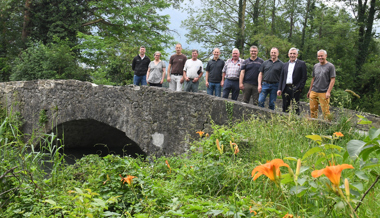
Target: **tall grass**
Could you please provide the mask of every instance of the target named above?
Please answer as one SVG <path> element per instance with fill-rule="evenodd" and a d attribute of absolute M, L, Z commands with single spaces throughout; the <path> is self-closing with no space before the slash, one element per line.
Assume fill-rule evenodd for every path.
<path fill-rule="evenodd" d="M 351 211 L 341 204 L 338 198 L 326 190 L 325 182 L 329 182 L 326 177 L 317 180 L 311 177 L 311 171 L 327 165 L 331 156 L 337 163 L 345 162 L 359 168 L 360 163 L 344 157 L 346 144 L 350 139 L 363 139 L 352 127 L 347 116 L 335 124 L 327 125 L 304 119 L 295 118 L 291 116 L 275 116 L 264 119 L 251 118 L 227 127 L 214 125 L 209 137 L 202 137 L 193 143 L 187 154 L 169 157 L 149 157 L 149 161 L 142 158 L 121 157 L 110 155 L 103 158 L 96 155 L 89 155 L 79 160 L 73 165 L 64 165 L 62 156 L 55 156 L 57 150 L 52 135 L 47 142 L 51 159 L 57 162 L 51 174 L 47 175 L 41 168 L 41 155 L 32 150 L 31 154 L 22 153 L 26 157 L 20 157 L 20 152 L 14 149 L 28 146 L 18 139 L 21 135 L 11 135 L 12 140 L 1 144 L 1 157 L 7 164 L 1 167 L 0 175 L 23 161 L 22 170 L 15 172 L 15 176 L 7 177 L 1 187 L 8 190 L 14 187 L 19 187 L 10 194 L 0 196 L 2 206 L 0 210 L 0 215 L 8 217 L 57 217 L 218 217 L 283 217 L 287 213 L 302 217 L 343 217 Z M 308 188 L 297 192 L 284 184 L 279 187 L 265 176 L 259 177 L 256 181 L 252 181 L 251 172 L 255 167 L 273 159 L 283 159 L 292 169 L 296 169 L 296 160 L 303 157 L 307 151 L 320 145 L 304 136 L 312 134 L 330 136 L 335 132 L 342 132 L 345 137 L 333 140 L 328 137 L 323 139 L 325 144 L 331 143 L 342 148 L 331 151 L 327 149 L 309 156 L 302 162 L 303 168 L 296 186 Z M 378 209 L 379 187 L 374 187 L 356 214 L 362 217 L 375 217 L 380 215 Z M 350 179 L 350 184 L 354 184 L 352 191 L 354 199 L 358 199 L 363 191 L 375 179 L 368 171 L 364 171 L 364 180 L 355 175 L 355 170 L 344 172 L 343 176 Z M 237 144 L 240 150 L 236 155 L 229 142 Z M 135 176 L 129 185 L 125 179 L 128 175 Z M 216 139 L 223 148 L 223 152 L 216 147 Z M 285 177 L 287 172 L 285 167 L 281 171 Z M 34 175 L 31 183 L 28 175 Z M 354 183 L 363 183 L 362 188 Z"/>

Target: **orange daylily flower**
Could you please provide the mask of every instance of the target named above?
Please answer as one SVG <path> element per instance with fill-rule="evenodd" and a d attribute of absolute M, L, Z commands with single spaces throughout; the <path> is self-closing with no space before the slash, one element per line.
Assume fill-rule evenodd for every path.
<path fill-rule="evenodd" d="M 292 218 L 295 217 L 291 214 L 288 214 L 288 213 L 282 218 Z"/>
<path fill-rule="evenodd" d="M 327 166 L 326 168 L 319 170 L 317 170 L 313 171 L 311 175 L 315 178 L 316 178 L 324 174 L 325 175 L 328 177 L 331 182 L 335 187 L 339 187 L 341 174 L 342 170 L 347 169 L 353 169 L 355 168 L 351 165 L 347 164 L 343 164 L 341 165 L 337 165 Z"/>
<path fill-rule="evenodd" d="M 235 145 L 234 150 L 234 154 L 236 155 L 239 151 L 239 149 L 237 145 Z"/>
<path fill-rule="evenodd" d="M 171 168 L 167 160 L 165 160 L 165 162 L 168 168 L 170 169 Z"/>
<path fill-rule="evenodd" d="M 265 164 L 258 166 L 252 171 L 252 176 L 254 181 L 255 180 L 259 177 L 264 174 L 265 175 L 270 179 L 273 181 L 276 181 L 276 178 L 279 178 L 281 174 L 280 169 L 281 166 L 284 166 L 289 168 L 289 165 L 285 163 L 284 163 L 282 159 L 275 159 L 273 160 L 269 162 L 269 161 Z M 255 175 L 256 171 L 258 173 Z"/>
<path fill-rule="evenodd" d="M 250 205 L 249 211 L 250 213 L 254 213 L 254 215 L 257 215 L 257 212 L 255 210 L 254 211 Z"/>
<path fill-rule="evenodd" d="M 199 131 L 195 133 L 199 134 L 200 137 L 202 137 L 204 133 L 203 131 Z"/>
<path fill-rule="evenodd" d="M 332 134 L 334 135 L 332 136 L 339 137 L 343 137 L 344 135 L 340 132 L 336 132 Z"/>
<path fill-rule="evenodd" d="M 129 175 L 126 177 L 122 177 L 120 173 L 119 175 L 121 178 L 121 182 L 122 180 L 124 185 L 126 181 L 130 186 L 133 182 L 133 178 L 137 178 L 138 177 Z"/>
<path fill-rule="evenodd" d="M 237 144 L 236 143 L 232 143 L 232 141 L 230 141 L 230 146 L 232 151 L 233 149 L 235 156 L 239 151 L 239 149 Z"/>

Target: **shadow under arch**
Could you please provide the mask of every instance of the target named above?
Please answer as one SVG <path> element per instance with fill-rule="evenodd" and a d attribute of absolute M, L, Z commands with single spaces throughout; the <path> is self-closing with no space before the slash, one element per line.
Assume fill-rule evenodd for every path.
<path fill-rule="evenodd" d="M 147 156 L 141 149 L 138 144 L 126 136 L 125 133 L 118 129 L 101 122 L 91 119 L 82 119 L 80 120 L 75 120 L 62 123 L 52 129 L 52 130 L 62 142 L 64 145 L 64 152 L 67 156 L 66 161 L 70 164 L 74 163 L 76 159 L 83 157 L 83 155 L 93 154 L 97 154 L 101 156 L 105 156 L 109 154 L 116 154 L 122 156 L 129 156 L 133 157 L 142 156 Z"/>

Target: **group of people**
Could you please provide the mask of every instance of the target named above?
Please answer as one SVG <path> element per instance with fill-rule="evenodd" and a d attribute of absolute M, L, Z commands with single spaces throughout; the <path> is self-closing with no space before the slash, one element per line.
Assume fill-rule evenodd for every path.
<path fill-rule="evenodd" d="M 220 60 L 220 49 L 216 47 L 213 51 L 213 58 L 207 63 L 205 81 L 206 79 L 207 94 L 213 95 L 221 97 L 221 91 L 223 88 L 223 98 L 228 98 L 231 92 L 231 99 L 237 100 L 241 89 L 243 92 L 243 102 L 248 103 L 253 98 L 253 104 L 264 108 L 266 98 L 269 93 L 269 109 L 274 110 L 277 96 L 282 96 L 283 102 L 282 108 L 283 112 L 288 112 L 292 104 L 297 114 L 300 114 L 300 109 L 299 100 L 307 79 L 307 70 L 305 62 L 298 59 L 298 49 L 294 48 L 290 48 L 288 53 L 289 61 L 285 63 L 278 59 L 280 49 L 273 47 L 270 52 L 270 59 L 265 61 L 258 57 L 258 46 L 250 46 L 250 57 L 245 60 L 241 59 L 239 49 L 235 48 L 232 51 L 232 58 L 226 61 Z M 332 89 L 335 83 L 336 74 L 334 65 L 327 61 L 327 53 L 324 49 L 317 52 L 318 63 L 314 65 L 310 87 L 307 96 L 310 100 L 310 110 L 312 118 L 318 118 L 318 105 L 320 104 L 324 117 L 330 116 L 329 103 Z M 169 83 L 169 89 L 176 91 L 182 91 L 182 85 L 184 82 L 184 90 L 190 92 L 198 92 L 199 80 L 203 74 L 203 63 L 198 59 L 198 50 L 192 50 L 192 56 L 189 60 L 182 52 L 182 44 L 177 44 L 175 48 L 176 53 L 170 57 L 166 78 Z M 146 85 L 162 87 L 164 81 L 166 70 L 166 66 L 164 62 L 160 60 L 161 52 L 154 52 L 154 61 L 151 61 L 145 54 L 145 46 L 140 48 L 140 54 L 133 59 L 132 66 L 134 73 L 133 83 L 136 85 Z"/>

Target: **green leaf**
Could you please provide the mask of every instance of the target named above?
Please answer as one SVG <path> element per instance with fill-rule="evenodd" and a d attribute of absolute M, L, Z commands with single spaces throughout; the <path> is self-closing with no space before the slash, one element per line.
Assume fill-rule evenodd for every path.
<path fill-rule="evenodd" d="M 323 149 L 319 147 L 315 147 L 311 149 L 306 152 L 302 158 L 302 160 L 304 160 L 311 155 L 317 152 L 323 151 L 321 150 Z"/>
<path fill-rule="evenodd" d="M 313 140 L 320 144 L 322 141 L 322 137 L 318 135 L 309 135 L 305 136 L 305 137 Z"/>
<path fill-rule="evenodd" d="M 361 170 L 367 169 L 371 168 L 378 167 L 380 166 L 380 164 L 364 164 L 366 165 L 362 166 Z"/>
<path fill-rule="evenodd" d="M 355 172 L 355 175 L 359 178 L 363 180 L 364 180 L 368 181 L 369 179 L 367 175 L 362 171 L 359 171 Z"/>
<path fill-rule="evenodd" d="M 357 190 L 362 191 L 363 191 L 363 184 L 359 182 L 355 182 L 357 183 L 351 183 L 349 184 L 357 189 Z"/>
<path fill-rule="evenodd" d="M 293 194 L 297 195 L 299 194 L 303 191 L 308 189 L 307 187 L 299 186 L 293 186 L 290 190 L 290 194 L 295 195 Z"/>
<path fill-rule="evenodd" d="M 378 138 L 378 137 L 380 134 L 380 129 L 372 128 L 369 130 L 369 136 L 371 140 L 373 140 L 377 138 Z"/>
<path fill-rule="evenodd" d="M 46 199 L 48 200 L 42 201 L 48 203 L 54 206 L 58 205 L 56 203 L 56 202 L 50 199 Z"/>
<path fill-rule="evenodd" d="M 294 177 L 290 176 L 290 174 L 285 174 L 281 175 L 282 178 L 281 182 L 282 184 L 286 184 L 292 182 L 293 182 L 293 178 Z"/>
<path fill-rule="evenodd" d="M 301 166 L 300 170 L 300 174 L 304 172 L 309 169 L 311 168 L 307 166 Z"/>
<path fill-rule="evenodd" d="M 302 186 L 307 180 L 304 178 L 298 178 L 297 182 Z"/>
<path fill-rule="evenodd" d="M 360 156 L 362 156 L 363 160 L 366 161 L 369 157 L 370 154 L 375 151 L 379 149 L 380 149 L 378 146 L 370 145 L 368 146 L 367 146 L 360 152 Z"/>
<path fill-rule="evenodd" d="M 351 158 L 355 160 L 359 155 L 361 151 L 366 144 L 366 143 L 360 140 L 352 140 L 347 143 L 347 151 L 349 154 Z"/>
<path fill-rule="evenodd" d="M 379 175 L 378 172 L 374 171 L 375 170 L 371 170 L 370 173 L 372 175 L 377 177 Z"/>
<path fill-rule="evenodd" d="M 325 147 L 327 149 L 335 149 L 339 150 L 339 151 L 343 149 L 342 147 L 332 144 L 326 144 L 321 146 Z"/>
<path fill-rule="evenodd" d="M 285 157 L 284 159 L 293 161 L 297 161 L 298 159 L 294 157 Z"/>

